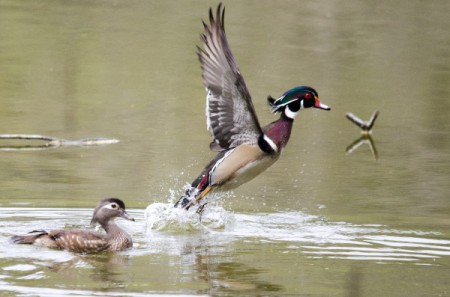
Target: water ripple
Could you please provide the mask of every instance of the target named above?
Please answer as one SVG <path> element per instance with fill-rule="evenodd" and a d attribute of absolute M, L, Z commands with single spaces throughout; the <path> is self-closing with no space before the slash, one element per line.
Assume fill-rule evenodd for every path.
<path fill-rule="evenodd" d="M 150 236 L 155 237 L 155 232 L 178 233 L 183 230 L 207 232 L 213 239 L 222 242 L 226 240 L 232 241 L 242 238 L 248 241 L 271 242 L 286 242 L 288 251 L 296 250 L 310 258 L 321 258 L 359 260 L 382 262 L 392 261 L 407 262 L 415 262 L 419 265 L 433 264 L 437 258 L 450 256 L 450 240 L 434 238 L 440 233 L 434 232 L 426 232 L 419 230 L 403 230 L 391 229 L 387 226 L 381 225 L 359 225 L 342 222 L 328 222 L 320 217 L 299 212 L 262 213 L 242 214 L 229 212 L 220 207 L 209 207 L 200 220 L 198 215 L 194 212 L 174 209 L 171 204 L 156 203 L 149 206 L 145 212 L 145 216 L 150 233 L 154 231 Z M 164 246 L 171 245 L 165 242 Z"/>
<path fill-rule="evenodd" d="M 136 222 L 120 221 L 132 236 L 136 244 L 134 249 L 128 253 L 133 256 L 161 253 L 178 255 L 185 253 L 187 248 L 194 250 L 205 245 L 218 253 L 235 241 L 272 244 L 288 253 L 297 253 L 309 258 L 321 258 L 374 261 L 378 263 L 383 262 L 412 262 L 418 265 L 440 265 L 438 259 L 450 256 L 450 240 L 443 238 L 442 234 L 435 232 L 427 232 L 420 230 L 408 230 L 394 229 L 384 225 L 354 224 L 343 222 L 329 222 L 320 217 L 300 212 L 258 213 L 247 214 L 230 212 L 219 206 L 208 207 L 201 218 L 193 211 L 188 212 L 173 208 L 172 204 L 156 203 L 148 206 L 146 210 L 128 210 L 137 220 Z M 57 228 L 86 228 L 89 222 L 92 210 L 88 209 L 42 209 L 20 208 L 2 208 L 0 215 L 1 239 L 0 258 L 29 258 L 32 247 L 11 248 L 8 239 L 11 235 L 24 233 L 34 229 Z M 73 253 L 43 249 L 39 252 L 40 262 L 63 262 L 73 258 Z M 80 217 L 84 223 L 80 223 Z"/>

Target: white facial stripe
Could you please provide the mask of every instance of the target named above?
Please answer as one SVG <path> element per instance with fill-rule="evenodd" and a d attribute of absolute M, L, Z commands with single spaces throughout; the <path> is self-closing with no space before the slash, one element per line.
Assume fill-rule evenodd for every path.
<path fill-rule="evenodd" d="M 294 112 L 289 109 L 289 105 L 288 107 L 287 105 L 284 111 L 285 115 L 289 118 L 291 119 L 295 119 L 296 116 L 298 112 Z M 302 103 L 301 107 L 303 108 L 303 100 Z"/>
<path fill-rule="evenodd" d="M 298 99 L 295 98 L 279 106 L 285 106 L 295 101 L 296 100 Z M 276 102 L 280 100 L 284 99 L 284 97 L 281 97 L 274 102 Z"/>
<path fill-rule="evenodd" d="M 264 139 L 270 146 L 274 152 L 277 152 L 278 151 L 278 147 L 276 145 L 268 136 L 264 134 L 263 139 L 264 137 Z"/>

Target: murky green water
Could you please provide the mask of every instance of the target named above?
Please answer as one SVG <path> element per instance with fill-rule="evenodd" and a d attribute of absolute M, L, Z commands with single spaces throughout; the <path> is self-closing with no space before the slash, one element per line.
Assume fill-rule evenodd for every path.
<path fill-rule="evenodd" d="M 204 107 L 205 94 L 195 51 L 202 30 L 201 19 L 206 19 L 210 1 L 0 1 L 0 133 L 44 134 L 71 140 L 97 136 L 121 140 L 118 144 L 94 147 L 36 148 L 33 141 L 20 149 L 21 143 L 0 141 L 0 296 L 450 296 L 450 183 L 450 100 L 450 4 L 446 1 L 375 2 L 297 1 L 225 1 L 228 39 L 252 94 L 261 124 L 274 120 L 264 100 L 268 94 L 277 96 L 295 85 L 311 85 L 317 89 L 323 102 L 333 107 L 331 112 L 305 110 L 296 120 L 292 138 L 281 159 L 263 175 L 229 194 L 206 212 L 201 224 L 193 214 L 183 217 L 169 206 L 214 154 L 208 151 L 209 136 L 205 128 Z M 118 221 L 135 239 L 135 249 L 115 254 L 79 255 L 35 247 L 11 245 L 7 240 L 11 235 L 44 228 L 88 228 L 92 210 L 100 198 L 112 196 L 123 198 L 137 222 Z M 348 154 L 345 150 L 361 136 L 357 127 L 344 118 L 347 111 L 367 120 L 375 109 L 381 110 L 371 138 L 378 154 L 377 160 L 366 142 Z"/>

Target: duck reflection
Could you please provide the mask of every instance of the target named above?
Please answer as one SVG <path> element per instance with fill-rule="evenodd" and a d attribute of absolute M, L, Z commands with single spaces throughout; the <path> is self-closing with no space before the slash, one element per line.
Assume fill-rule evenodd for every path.
<path fill-rule="evenodd" d="M 170 276 L 182 275 L 183 277 L 177 277 L 171 281 L 178 283 L 178 288 L 188 284 L 189 289 L 194 282 L 198 289 L 194 290 L 196 294 L 205 294 L 211 296 L 225 295 L 230 296 L 237 296 L 248 293 L 248 296 L 265 296 L 270 292 L 282 292 L 286 289 L 283 286 L 264 279 L 264 274 L 267 270 L 256 268 L 246 255 L 253 249 L 247 250 L 242 250 L 238 248 L 233 244 L 235 238 L 226 236 L 217 237 L 216 235 L 209 233 L 194 234 L 177 236 L 175 240 L 172 236 L 161 235 L 154 231 L 151 242 L 152 248 L 155 251 L 163 250 L 170 251 L 176 255 L 177 260 L 171 262 Z"/>
<path fill-rule="evenodd" d="M 127 279 L 123 277 L 121 272 L 125 266 L 126 267 L 130 266 L 131 260 L 128 254 L 108 253 L 96 254 L 77 255 L 69 261 L 58 263 L 56 263 L 49 267 L 50 271 L 62 276 L 66 279 L 77 277 L 80 272 L 80 268 L 86 268 L 82 274 L 86 276 L 91 280 L 102 285 L 103 288 L 107 284 L 111 284 L 111 288 L 125 287 Z M 87 274 L 86 271 L 92 272 Z"/>
<path fill-rule="evenodd" d="M 263 270 L 252 267 L 246 264 L 234 261 L 230 261 L 218 262 L 215 256 L 211 257 L 207 255 L 198 255 L 195 260 L 196 264 L 196 269 L 202 280 L 209 284 L 209 288 L 200 293 L 205 293 L 213 296 L 217 294 L 226 292 L 230 294 L 241 294 L 246 291 L 251 292 L 253 296 L 259 296 L 259 293 L 266 294 L 269 292 L 276 292 L 283 291 L 283 287 L 280 285 L 274 284 L 268 281 L 260 280 L 258 275 L 264 272 Z"/>
<path fill-rule="evenodd" d="M 361 266 L 357 264 L 353 264 L 350 269 L 348 273 L 347 281 L 347 285 L 348 295 L 346 296 L 353 297 L 358 297 L 362 296 L 362 292 L 361 294 L 362 288 L 362 280 L 363 274 L 361 270 Z"/>

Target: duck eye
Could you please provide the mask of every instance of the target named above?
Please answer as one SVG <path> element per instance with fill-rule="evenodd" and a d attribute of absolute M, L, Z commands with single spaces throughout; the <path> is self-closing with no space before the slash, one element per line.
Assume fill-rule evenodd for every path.
<path fill-rule="evenodd" d="M 119 206 L 118 205 L 114 203 L 115 204 L 111 204 L 111 208 L 115 209 Z"/>
<path fill-rule="evenodd" d="M 311 99 L 311 94 L 310 93 L 306 93 L 304 97 L 304 98 L 308 100 L 309 99 Z"/>

